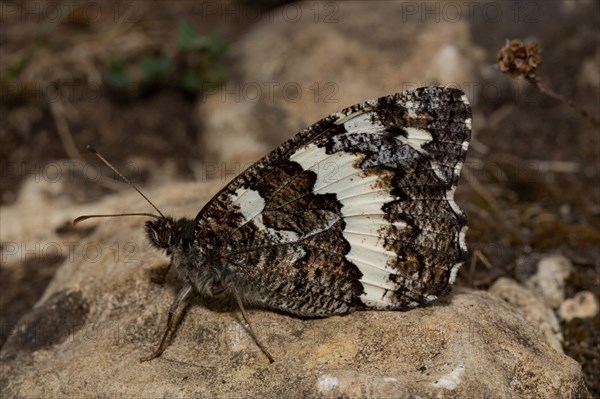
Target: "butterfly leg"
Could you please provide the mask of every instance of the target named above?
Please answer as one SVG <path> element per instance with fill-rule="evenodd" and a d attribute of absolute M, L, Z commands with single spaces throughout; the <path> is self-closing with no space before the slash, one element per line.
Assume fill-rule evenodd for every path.
<path fill-rule="evenodd" d="M 172 330 L 173 319 L 175 314 L 177 310 L 181 304 L 189 295 L 192 291 L 192 285 L 188 283 L 179 291 L 177 296 L 169 308 L 166 328 L 163 334 L 162 338 L 158 347 L 151 355 L 144 357 L 140 358 L 140 362 L 150 361 L 160 356 L 163 352 L 165 348 L 166 340 L 169 334 Z"/>
<path fill-rule="evenodd" d="M 239 293 L 233 284 L 228 283 L 221 287 L 212 290 L 213 297 L 227 291 L 231 292 L 233 295 L 241 312 L 245 322 L 247 326 L 247 330 L 255 342 L 267 357 L 271 363 L 274 362 L 274 358 L 269 352 L 256 335 L 248 317 L 245 310 L 241 297 Z"/>

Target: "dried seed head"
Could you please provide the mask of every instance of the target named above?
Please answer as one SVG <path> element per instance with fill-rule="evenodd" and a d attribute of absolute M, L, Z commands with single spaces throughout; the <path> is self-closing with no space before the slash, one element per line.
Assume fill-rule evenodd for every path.
<path fill-rule="evenodd" d="M 499 50 L 497 65 L 500 71 L 513 77 L 522 77 L 534 82 L 539 82 L 539 77 L 537 74 L 537 69 L 541 63 L 540 51 L 537 43 L 525 44 L 519 39 L 507 40 L 506 46 Z"/>

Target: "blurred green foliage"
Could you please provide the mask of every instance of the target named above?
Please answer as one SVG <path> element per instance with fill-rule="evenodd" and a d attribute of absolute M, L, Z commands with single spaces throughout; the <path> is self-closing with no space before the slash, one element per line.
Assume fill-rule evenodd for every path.
<path fill-rule="evenodd" d="M 216 34 L 201 34 L 186 20 L 181 19 L 175 39 L 176 45 L 176 54 L 161 53 L 146 55 L 133 59 L 127 59 L 122 55 L 117 55 L 110 58 L 107 63 L 105 77 L 109 88 L 121 94 L 126 94 L 133 97 L 166 88 L 173 87 L 193 95 L 198 94 L 205 90 L 221 85 L 225 80 L 225 72 L 224 55 L 229 43 L 226 39 Z"/>
<path fill-rule="evenodd" d="M 124 90 L 131 85 L 131 80 L 126 70 L 127 64 L 125 60 L 121 57 L 114 57 L 109 60 L 108 65 L 108 72 L 106 75 L 106 80 L 110 87 L 119 90 Z"/>

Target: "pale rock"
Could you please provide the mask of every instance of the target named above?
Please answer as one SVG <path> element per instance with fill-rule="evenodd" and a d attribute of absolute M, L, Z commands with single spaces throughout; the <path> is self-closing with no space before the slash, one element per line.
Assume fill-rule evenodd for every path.
<path fill-rule="evenodd" d="M 560 306 L 558 312 L 560 317 L 568 322 L 576 318 L 592 318 L 598 313 L 600 306 L 598 302 L 598 298 L 590 291 L 582 291 L 577 293 L 571 298 L 566 299 Z"/>
<path fill-rule="evenodd" d="M 303 319 L 259 309 L 248 310 L 256 332 L 277 359 L 271 365 L 240 323 L 240 315 L 235 308 L 200 299 L 191 301 L 163 355 L 150 362 L 140 363 L 139 358 L 153 352 L 164 326 L 167 309 L 181 284 L 171 272 L 164 287 L 152 282 L 151 275 L 168 264 L 167 258 L 151 247 L 143 232 L 143 218 L 91 219 L 79 228 L 95 226 L 95 230 L 79 242 L 72 257 L 64 262 L 36 307 L 23 318 L 0 352 L 0 396 L 5 397 L 103 397 L 126 398 L 198 397 L 367 398 L 423 398 L 520 397 L 579 398 L 588 396 L 579 364 L 549 346 L 543 333 L 512 306 L 496 296 L 480 291 L 461 291 L 432 305 L 407 312 L 368 311 L 320 319 Z M 146 193 L 167 215 L 193 217 L 223 184 L 218 181 L 209 183 L 171 184 Z M 136 192 L 112 196 L 88 207 L 98 213 L 120 212 L 138 208 L 141 201 Z M 93 257 L 82 249 L 92 244 L 101 254 Z M 62 215 L 67 220 L 77 215 L 81 209 L 72 209 Z"/>
<path fill-rule="evenodd" d="M 562 255 L 550 255 L 544 257 L 539 260 L 535 273 L 525 281 L 525 285 L 542 296 L 547 305 L 553 309 L 557 309 L 565 298 L 565 290 L 566 280 L 574 269 L 570 260 Z"/>
<path fill-rule="evenodd" d="M 511 279 L 505 278 L 500 278 L 489 288 L 489 292 L 501 298 L 515 307 L 518 312 L 539 331 L 546 341 L 558 352 L 563 353 L 562 345 L 563 337 L 560 329 L 560 325 L 553 311 L 548 307 L 540 296 L 534 292 Z"/>

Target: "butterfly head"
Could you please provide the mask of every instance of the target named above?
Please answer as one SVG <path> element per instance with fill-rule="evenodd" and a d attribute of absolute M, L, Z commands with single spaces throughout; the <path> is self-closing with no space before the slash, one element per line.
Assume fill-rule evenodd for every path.
<path fill-rule="evenodd" d="M 155 247 L 169 251 L 172 248 L 176 246 L 181 246 L 183 242 L 190 241 L 190 232 L 193 236 L 193 230 L 189 232 L 191 225 L 189 220 L 184 218 L 177 220 L 167 216 L 152 220 L 147 221 L 145 225 L 146 234 L 149 240 Z"/>
<path fill-rule="evenodd" d="M 170 217 L 166 217 L 154 220 L 150 220 L 145 223 L 145 231 L 150 242 L 156 247 L 162 249 L 167 249 L 172 246 L 177 242 L 177 233 L 174 219 Z"/>
<path fill-rule="evenodd" d="M 166 250 L 167 254 L 172 254 L 177 247 L 189 246 L 193 242 L 196 224 L 195 220 L 191 220 L 183 218 L 176 220 L 172 217 L 166 216 L 126 177 L 122 174 L 109 162 L 92 147 L 88 145 L 87 149 L 94 154 L 123 180 L 136 190 L 158 213 L 158 215 L 144 212 L 125 213 L 93 215 L 85 215 L 77 217 L 73 221 L 73 225 L 90 218 L 109 217 L 136 216 L 149 216 L 155 219 L 146 222 L 145 227 L 147 236 L 152 245 L 159 249 Z"/>

